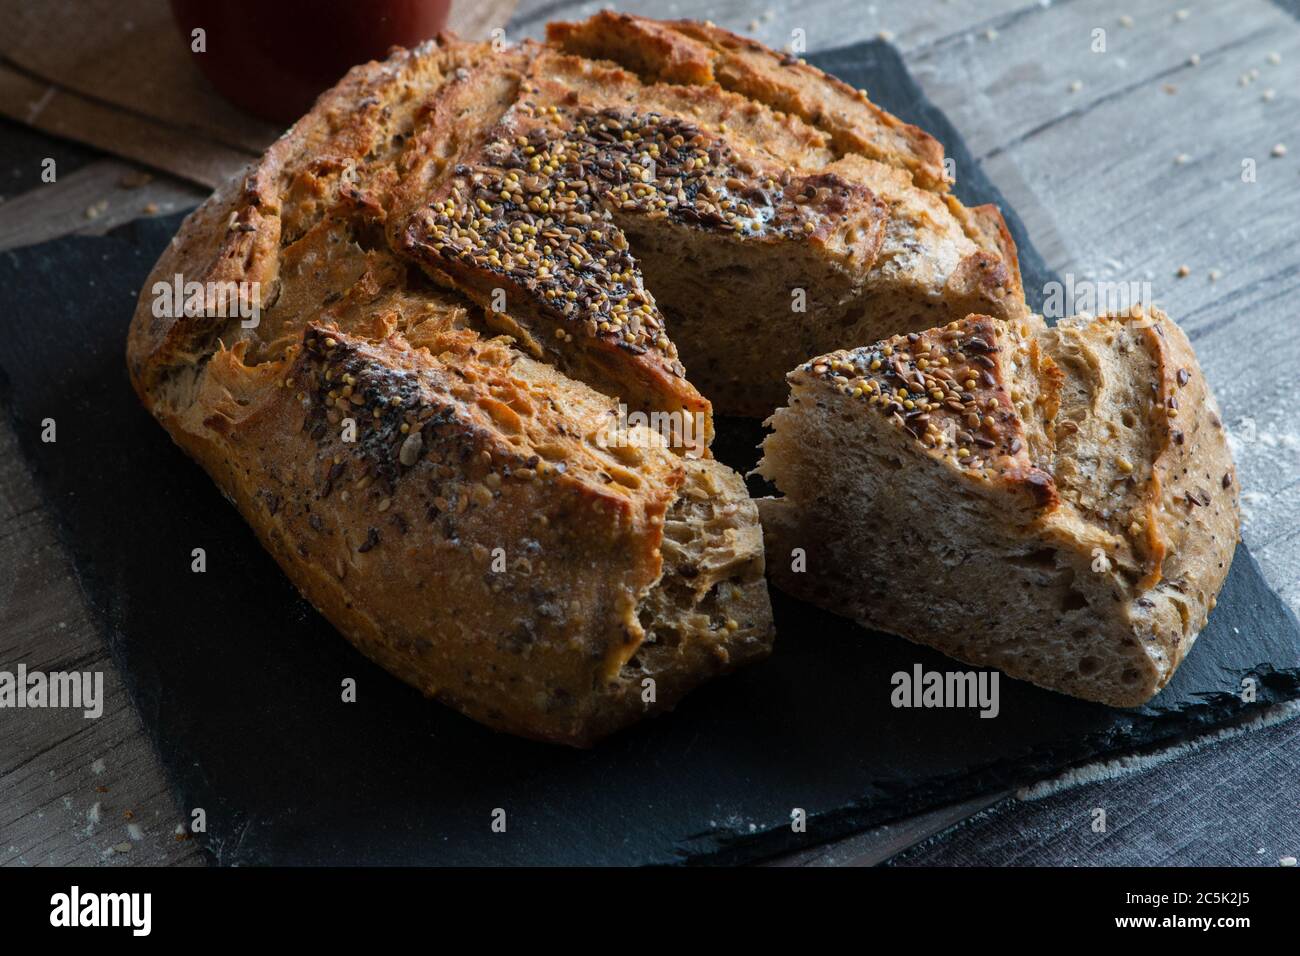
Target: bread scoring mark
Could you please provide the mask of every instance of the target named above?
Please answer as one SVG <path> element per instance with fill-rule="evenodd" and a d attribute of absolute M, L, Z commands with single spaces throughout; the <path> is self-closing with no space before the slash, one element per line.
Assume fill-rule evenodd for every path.
<path fill-rule="evenodd" d="M 503 480 L 532 480 L 549 472 L 563 473 L 565 464 L 548 465 L 537 454 L 493 454 L 492 436 L 453 401 L 440 400 L 418 370 L 400 368 L 339 331 L 312 327 L 304 335 L 303 348 L 285 385 L 296 388 L 308 410 L 302 427 L 318 445 L 321 465 L 315 488 L 318 501 L 340 491 L 347 496 L 364 495 L 378 515 L 391 509 L 401 478 L 417 470 L 425 480 L 409 503 L 417 503 L 428 523 L 439 522 L 445 538 L 456 540 L 455 518 L 473 508 L 486 506 L 499 496 Z M 339 436 L 347 418 L 356 421 L 356 440 L 348 443 Z M 382 537 L 369 533 L 358 551 L 367 552 L 381 543 Z M 393 515 L 394 524 L 405 534 L 409 523 L 403 515 Z"/>

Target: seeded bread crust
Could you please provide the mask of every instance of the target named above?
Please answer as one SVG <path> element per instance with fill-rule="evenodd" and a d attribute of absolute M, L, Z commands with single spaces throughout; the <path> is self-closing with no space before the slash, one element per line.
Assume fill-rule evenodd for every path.
<path fill-rule="evenodd" d="M 785 496 L 760 501 L 772 577 L 783 589 L 858 621 L 1042 686 L 1115 706 L 1139 706 L 1164 687 L 1202 629 L 1229 569 L 1239 532 L 1238 486 L 1218 410 L 1185 334 L 1162 313 L 1155 311 L 1069 320 L 1049 329 L 1036 317 L 1009 323 L 978 315 L 932 330 L 818 358 L 790 373 L 791 403 L 773 416 L 760 470 Z M 795 549 L 804 549 L 806 571 L 790 560 Z"/>

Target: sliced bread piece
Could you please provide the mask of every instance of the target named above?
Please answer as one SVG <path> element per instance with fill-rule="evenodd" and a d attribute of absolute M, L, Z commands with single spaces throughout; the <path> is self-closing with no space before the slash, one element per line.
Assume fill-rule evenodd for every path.
<path fill-rule="evenodd" d="M 790 403 L 773 415 L 759 470 L 784 496 L 760 501 L 771 576 L 782 589 L 861 623 L 1064 693 L 1116 706 L 1139 706 L 1163 688 L 1203 627 L 1228 570 L 1239 533 L 1237 482 L 1217 407 L 1185 334 L 1160 311 L 1069 320 L 1049 329 L 1036 315 L 1011 323 L 976 314 L 949 325 L 815 358 L 790 373 Z"/>

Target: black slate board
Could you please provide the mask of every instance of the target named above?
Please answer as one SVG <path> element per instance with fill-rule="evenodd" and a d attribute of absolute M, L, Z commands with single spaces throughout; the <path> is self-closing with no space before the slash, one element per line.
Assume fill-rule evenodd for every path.
<path fill-rule="evenodd" d="M 588 752 L 571 751 L 499 736 L 420 696 L 357 655 L 296 593 L 204 474 L 176 450 L 131 394 L 123 365 L 124 337 L 139 285 L 180 221 L 174 218 L 133 223 L 104 238 L 72 238 L 0 254 L 0 370 L 17 429 L 117 661 L 185 807 L 206 809 L 209 830 L 202 843 L 219 863 L 558 864 L 741 862 L 829 839 L 936 805 L 1041 778 L 1076 763 L 1187 736 L 1300 694 L 1300 628 L 1242 546 L 1211 623 L 1169 687 L 1149 707 L 1122 713 L 1003 679 L 999 717 L 981 720 L 975 711 L 892 709 L 889 675 L 919 662 L 929 670 L 953 666 L 941 656 L 775 596 L 780 640 L 771 660 L 694 693 L 675 713 L 633 729 Z M 935 132 L 958 162 L 965 202 L 999 201 L 945 119 L 923 99 L 891 48 L 876 42 L 819 59 L 894 112 Z M 752 426 L 732 424 L 719 456 L 743 468 L 754 461 Z M 1041 289 L 1049 275 L 1011 214 L 1029 289 Z M 1243 706 L 1237 696 L 1244 675 L 1260 679 L 1259 703 Z M 808 833 L 793 835 L 788 823 L 793 806 L 809 812 Z M 340 680 L 357 678 L 359 703 L 340 704 Z M 207 548 L 208 572 L 190 573 L 190 550 Z M 58 443 L 40 443 L 40 422 L 57 421 Z M 507 833 L 491 833 L 491 812 L 507 809 Z"/>

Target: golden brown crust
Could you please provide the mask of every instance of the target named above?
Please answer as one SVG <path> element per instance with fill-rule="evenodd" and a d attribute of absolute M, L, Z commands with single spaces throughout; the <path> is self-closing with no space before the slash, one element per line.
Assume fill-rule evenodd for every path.
<path fill-rule="evenodd" d="M 958 299 L 980 304 L 971 306 L 965 311 L 986 311 L 1000 317 L 1013 317 L 1023 306 L 1024 294 L 1016 246 L 999 209 L 991 204 L 965 208 L 953 196 L 945 196 L 950 210 L 981 251 L 967 257 L 949 282 L 949 294 Z"/>
<path fill-rule="evenodd" d="M 626 101 L 667 116 L 684 117 L 737 158 L 740 170 L 725 177 L 749 184 L 767 177 L 801 202 L 833 195 L 849 215 L 814 221 L 805 241 L 766 251 L 750 240 L 701 243 L 689 235 L 673 235 L 672 222 L 618 222 L 626 229 L 691 378 L 723 413 L 763 418 L 783 399 L 782 376 L 805 357 L 902 331 L 921 330 L 973 311 L 1010 319 L 1026 314 L 1014 247 L 997 211 L 988 206 L 969 211 L 945 190 L 939 144 L 871 105 L 862 95 L 800 62 L 706 24 L 655 21 L 605 12 L 579 24 L 551 24 L 549 43 L 571 54 L 581 70 L 560 69 L 550 60 L 548 75 L 564 72 L 566 88 L 585 102 L 608 106 Z M 735 315 L 721 331 L 707 290 L 727 287 Z M 606 57 L 608 65 L 581 58 Z"/>
<path fill-rule="evenodd" d="M 279 250 L 304 234 L 333 206 L 355 207 L 372 216 L 376 207 L 371 194 L 393 175 L 390 165 L 394 141 L 411 121 L 418 102 L 411 99 L 413 88 L 437 88 L 450 72 L 491 52 L 487 45 L 429 43 L 416 49 L 396 51 L 388 60 L 361 65 L 351 70 L 337 86 L 321 95 L 315 107 L 269 148 L 264 157 L 217 192 L 188 217 L 155 268 L 149 284 L 180 274 L 208 289 L 222 282 L 248 283 L 241 305 L 251 292 L 251 283 L 260 283 L 261 308 L 272 305 L 279 276 Z M 128 343 L 129 369 L 142 399 L 169 370 L 195 362 L 229 323 L 212 313 L 210 294 L 207 308 L 192 316 L 137 314 Z M 362 191 L 355 184 L 370 166 Z"/>
<path fill-rule="evenodd" d="M 569 51 L 592 57 L 613 59 L 654 80 L 697 85 L 715 84 L 779 111 L 795 115 L 825 133 L 839 154 L 856 153 L 908 170 L 921 188 L 943 191 L 949 187 L 944 173 L 942 146 L 924 131 L 905 123 L 870 102 L 866 95 L 795 57 L 778 53 L 757 42 L 709 24 L 686 20 L 663 22 L 606 10 L 580 23 L 549 23 L 548 40 Z"/>
<path fill-rule="evenodd" d="M 1094 390 L 1099 418 L 1115 438 L 1106 448 L 1088 434 L 1089 449 L 1080 449 L 1074 423 L 1064 419 L 1052 428 L 1059 446 L 1056 473 L 1078 472 L 1077 459 L 1096 450 L 1111 470 L 1102 473 L 1113 489 L 1101 504 L 1084 493 L 1065 490 L 1074 512 L 1062 515 L 1053 533 L 1083 537 L 1082 525 L 1095 529 L 1085 537 L 1093 547 L 1102 547 L 1126 585 L 1135 618 L 1147 621 L 1147 632 L 1161 661 L 1161 687 L 1185 656 L 1206 621 L 1231 564 L 1240 529 L 1238 486 L 1218 407 L 1185 333 L 1159 309 L 1137 310 L 1121 315 L 1065 320 L 1048 334 L 1051 349 L 1060 356 L 1070 347 L 1101 355 L 1098 378 L 1113 381 L 1123 378 L 1122 368 L 1112 356 L 1135 354 L 1145 376 L 1132 399 L 1119 406 L 1114 399 L 1129 396 Z"/>
<path fill-rule="evenodd" d="M 590 691 L 621 669 L 643 637 L 635 612 L 641 597 L 660 576 L 658 542 L 665 513 L 683 477 L 679 461 L 665 449 L 647 449 L 634 468 L 578 436 L 599 433 L 609 412 L 603 403 L 546 371 L 523 377 L 512 367 L 522 360 L 501 342 L 482 342 L 470 333 L 447 333 L 438 359 L 397 336 L 381 341 L 357 340 L 336 329 L 310 328 L 303 349 L 287 369 L 245 366 L 236 351 L 215 354 L 189 417 L 173 426 L 183 445 L 218 478 L 291 578 L 367 654 L 429 695 L 447 698 L 472 717 L 504 730 L 549 740 L 585 742 L 599 698 Z M 355 442 L 340 440 L 340 414 L 358 422 Z M 258 396 L 257 404 L 240 404 L 240 395 Z"/>
<path fill-rule="evenodd" d="M 880 250 L 888 211 L 870 190 L 831 171 L 796 176 L 774 161 L 766 149 L 706 128 L 685 112 L 697 97 L 645 86 L 625 71 L 525 45 L 449 82 L 431 109 L 418 161 L 437 170 L 416 169 L 399 192 L 400 213 L 389 220 L 390 242 L 441 280 L 463 291 L 534 352 L 640 409 L 707 413 L 708 405 L 687 381 L 657 304 L 645 284 L 626 230 L 642 228 L 705 234 L 740 257 L 756 254 L 758 246 L 806 248 L 849 276 L 865 274 Z M 709 99 L 741 114 L 743 105 L 722 94 Z M 739 122 L 771 122 L 751 114 Z M 851 229 L 853 243 L 841 239 Z"/>

